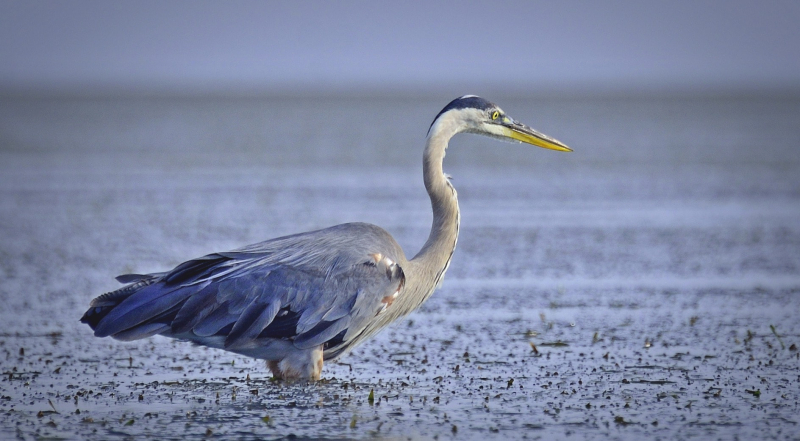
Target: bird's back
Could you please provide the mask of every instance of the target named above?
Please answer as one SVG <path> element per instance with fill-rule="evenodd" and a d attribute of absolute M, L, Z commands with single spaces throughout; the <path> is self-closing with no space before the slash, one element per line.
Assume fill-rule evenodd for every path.
<path fill-rule="evenodd" d="M 326 358 L 336 357 L 346 351 L 373 318 L 387 308 L 386 299 L 398 294 L 406 281 L 401 267 L 406 260 L 401 248 L 385 230 L 371 224 L 349 223 L 315 231 L 272 239 L 228 252 L 215 253 L 185 262 L 166 273 L 121 276 L 117 279 L 128 285 L 94 299 L 81 320 L 91 326 L 97 336 L 110 336 L 122 340 L 133 340 L 157 334 L 184 339 L 265 359 L 280 359 L 288 351 L 320 345 L 324 346 Z"/>

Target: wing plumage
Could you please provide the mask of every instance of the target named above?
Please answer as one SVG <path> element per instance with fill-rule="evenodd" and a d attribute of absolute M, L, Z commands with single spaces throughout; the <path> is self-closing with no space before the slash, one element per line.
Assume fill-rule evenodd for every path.
<path fill-rule="evenodd" d="M 405 262 L 402 250 L 387 232 L 373 225 L 356 223 L 271 240 L 229 252 L 212 254 L 183 263 L 167 273 L 121 276 L 117 279 L 129 285 L 96 298 L 82 320 L 90 325 L 99 337 L 110 336 L 123 340 L 132 340 L 158 334 L 185 339 L 238 352 L 257 354 L 259 347 L 268 347 L 269 340 L 284 340 L 300 350 L 323 345 L 326 359 L 340 355 L 371 321 L 387 307 L 386 299 L 396 297 L 404 285 L 405 276 L 398 262 Z"/>

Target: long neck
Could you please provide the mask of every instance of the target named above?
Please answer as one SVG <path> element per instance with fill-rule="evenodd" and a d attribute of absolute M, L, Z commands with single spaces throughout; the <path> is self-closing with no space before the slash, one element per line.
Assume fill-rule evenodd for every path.
<path fill-rule="evenodd" d="M 433 288 L 439 284 L 448 266 L 457 242 L 460 216 L 456 192 L 443 172 L 442 165 L 449 139 L 456 132 L 439 126 L 428 137 L 423 159 L 423 171 L 424 183 L 431 200 L 433 215 L 433 220 L 430 235 L 420 251 L 412 260 L 418 267 L 430 273 L 427 277 L 432 277 L 434 282 Z"/>
<path fill-rule="evenodd" d="M 423 158 L 423 167 L 424 183 L 430 197 L 433 211 L 433 224 L 427 241 L 417 255 L 405 264 L 404 270 L 406 277 L 405 294 L 398 297 L 394 307 L 388 309 L 386 314 L 379 315 L 358 338 L 363 339 L 373 334 L 396 319 L 409 313 L 421 305 L 433 292 L 442 280 L 456 245 L 459 226 L 459 213 L 456 192 L 443 173 L 442 164 L 449 139 L 459 130 L 455 122 L 445 117 L 433 126 L 426 145 Z"/>

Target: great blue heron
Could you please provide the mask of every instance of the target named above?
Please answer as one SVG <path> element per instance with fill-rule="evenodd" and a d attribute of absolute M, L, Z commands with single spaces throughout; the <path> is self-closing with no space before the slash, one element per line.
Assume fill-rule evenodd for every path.
<path fill-rule="evenodd" d="M 132 274 L 116 277 L 125 287 L 95 298 L 81 320 L 92 328 L 96 336 L 128 341 L 159 334 L 266 360 L 275 378 L 318 380 L 324 361 L 337 359 L 390 323 L 419 307 L 441 283 L 456 246 L 460 217 L 456 192 L 441 167 L 450 138 L 461 132 L 476 133 L 530 144 L 557 151 L 571 151 L 566 145 L 514 120 L 496 105 L 476 96 L 469 95 L 452 100 L 434 119 L 428 131 L 423 158 L 424 183 L 431 200 L 433 219 L 430 235 L 418 254 L 410 260 L 389 233 L 377 226 L 364 223 L 348 223 L 320 230 L 272 239 L 232 251 L 215 253 L 185 262 L 167 272 L 141 275 Z"/>

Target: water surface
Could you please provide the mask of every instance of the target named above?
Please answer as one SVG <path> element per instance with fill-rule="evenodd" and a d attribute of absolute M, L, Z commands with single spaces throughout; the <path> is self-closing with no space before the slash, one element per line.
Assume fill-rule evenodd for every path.
<path fill-rule="evenodd" d="M 273 384 L 263 362 L 158 337 L 131 343 L 96 338 L 78 320 L 92 298 L 117 286 L 112 277 L 122 273 L 162 271 L 190 258 L 286 234 L 352 221 L 372 222 L 386 228 L 412 256 L 426 239 L 431 219 L 419 165 L 426 128 L 449 97 L 349 99 L 4 99 L 0 106 L 0 430 L 6 437 L 94 439 L 278 438 L 282 437 L 460 439 L 706 438 L 793 439 L 800 437 L 800 322 L 800 100 L 791 98 L 625 99 L 528 99 L 493 97 L 510 115 L 573 146 L 575 153 L 564 154 L 461 135 L 453 141 L 444 165 L 459 192 L 462 217 L 459 244 L 443 287 L 421 309 L 357 349 L 340 364 L 327 364 L 320 384 Z"/>

